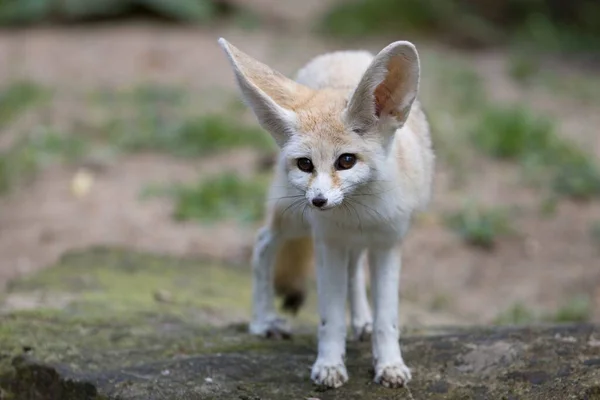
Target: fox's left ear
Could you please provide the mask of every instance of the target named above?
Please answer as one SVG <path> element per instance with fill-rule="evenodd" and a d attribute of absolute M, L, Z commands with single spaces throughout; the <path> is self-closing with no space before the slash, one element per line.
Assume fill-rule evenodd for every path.
<path fill-rule="evenodd" d="M 227 55 L 235 74 L 238 85 L 244 98 L 253 111 L 262 127 L 270 133 L 281 148 L 295 132 L 296 109 L 303 103 L 304 99 L 312 95 L 311 89 L 292 80 L 241 51 L 221 37 L 218 42 Z"/>
<path fill-rule="evenodd" d="M 364 74 L 360 82 L 351 97 L 346 112 L 346 117 L 349 123 L 358 131 L 368 131 L 377 125 L 383 124 L 392 128 L 392 132 L 403 125 L 407 120 L 410 110 L 419 90 L 420 66 L 419 57 L 415 46 L 407 41 L 397 41 L 389 45 L 376 55 Z"/>

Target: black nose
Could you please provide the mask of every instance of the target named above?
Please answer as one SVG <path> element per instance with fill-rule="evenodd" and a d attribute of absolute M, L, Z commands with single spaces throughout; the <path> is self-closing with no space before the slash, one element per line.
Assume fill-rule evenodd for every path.
<path fill-rule="evenodd" d="M 319 196 L 316 197 L 312 199 L 312 204 L 317 207 L 322 207 L 326 205 L 328 200 L 326 198 Z"/>

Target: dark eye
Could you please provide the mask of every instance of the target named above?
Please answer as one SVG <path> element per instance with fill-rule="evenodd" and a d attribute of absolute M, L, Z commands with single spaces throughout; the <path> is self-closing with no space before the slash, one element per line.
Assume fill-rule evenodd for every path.
<path fill-rule="evenodd" d="M 309 173 L 313 171 L 314 167 L 311 160 L 307 158 L 299 158 L 297 161 L 297 165 L 300 170 L 304 172 Z"/>
<path fill-rule="evenodd" d="M 355 155 L 346 153 L 341 155 L 338 159 L 336 163 L 336 169 L 341 170 L 346 170 L 352 168 L 356 163 L 357 159 Z"/>

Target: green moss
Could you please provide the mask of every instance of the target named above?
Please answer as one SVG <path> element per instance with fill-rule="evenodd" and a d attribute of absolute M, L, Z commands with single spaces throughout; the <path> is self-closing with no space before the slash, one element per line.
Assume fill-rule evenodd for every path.
<path fill-rule="evenodd" d="M 41 293 L 51 300 L 52 295 L 68 294 L 75 299 L 64 310 L 72 315 L 101 316 L 109 312 L 114 312 L 120 315 L 154 312 L 183 315 L 190 309 L 208 309 L 215 307 L 241 312 L 245 309 L 244 305 L 250 298 L 248 271 L 240 267 L 226 266 L 207 262 L 181 261 L 146 255 L 114 252 L 110 253 L 97 252 L 92 256 L 75 255 L 65 258 L 60 265 L 47 269 L 32 277 L 14 282 L 10 286 L 12 293 L 29 293 L 33 296 Z M 168 299 L 160 299 L 159 292 L 168 293 Z"/>
<path fill-rule="evenodd" d="M 224 265 L 203 260 L 182 260 L 154 255 L 99 248 L 88 252 L 74 253 L 65 257 L 55 266 L 30 277 L 10 283 L 6 301 L 23 299 L 38 304 L 34 309 L 7 316 L 0 326 L 0 348 L 18 349 L 41 338 L 51 337 L 57 340 L 36 344 L 43 349 L 48 345 L 63 358 L 70 343 L 80 343 L 80 348 L 99 349 L 108 346 L 127 350 L 154 338 L 155 332 L 165 329 L 165 343 L 157 352 L 174 352 L 167 340 L 169 323 L 178 328 L 179 339 L 177 346 L 182 345 L 181 336 L 194 333 L 185 344 L 191 351 L 198 352 L 207 346 L 213 348 L 241 348 L 246 345 L 253 347 L 256 343 L 242 343 L 221 334 L 208 341 L 210 326 L 227 324 L 233 321 L 246 321 L 250 311 L 249 306 L 251 286 L 248 267 Z M 317 319 L 311 314 L 316 306 L 310 301 L 308 307 L 313 309 L 298 316 L 298 323 L 311 324 Z M 229 335 L 237 335 L 243 327 L 229 331 Z M 197 335 L 203 336 L 201 340 L 195 340 Z M 67 328 L 68 334 L 59 334 Z"/>
<path fill-rule="evenodd" d="M 220 265 L 203 260 L 185 260 L 113 249 L 98 248 L 65 256 L 53 267 L 30 277 L 17 280 L 9 288 L 4 304 L 15 306 L 15 299 L 30 296 L 29 300 L 38 299 L 37 308 L 3 313 L 0 328 L 0 387 L 20 398 L 36 399 L 55 398 L 63 400 L 98 399 L 132 400 L 162 398 L 222 400 L 236 398 L 285 400 L 300 398 L 371 400 L 389 397 L 392 393 L 400 398 L 410 398 L 407 389 L 393 391 L 372 383 L 371 343 L 349 341 L 346 362 L 351 380 L 340 389 L 325 392 L 310 382 L 310 369 L 317 351 L 316 322 L 301 315 L 298 321 L 304 326 L 291 341 L 264 340 L 246 334 L 249 270 L 230 265 Z M 404 357 L 414 373 L 410 388 L 413 398 L 438 399 L 516 396 L 526 398 L 563 399 L 566 394 L 576 397 L 597 383 L 590 366 L 600 357 L 600 349 L 587 346 L 588 338 L 599 333 L 597 327 L 583 325 L 578 327 L 505 329 L 496 328 L 448 329 L 444 332 L 421 332 L 419 336 L 402 335 Z M 561 352 L 556 351 L 557 336 L 576 338 L 561 344 Z M 238 318 L 226 319 L 241 310 L 244 316 L 236 323 L 217 327 Z M 54 303 L 54 299 L 66 294 L 69 300 Z M 160 296 L 152 294 L 157 289 L 164 293 Z M 312 303 L 310 313 L 317 314 Z"/>

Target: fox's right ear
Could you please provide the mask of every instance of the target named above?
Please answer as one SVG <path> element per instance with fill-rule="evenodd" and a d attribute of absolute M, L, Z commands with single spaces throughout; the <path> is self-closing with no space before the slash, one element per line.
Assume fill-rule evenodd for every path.
<path fill-rule="evenodd" d="M 271 133 L 280 148 L 284 145 L 295 130 L 296 120 L 295 105 L 299 104 L 299 100 L 308 95 L 312 90 L 288 78 L 239 50 L 221 37 L 218 42 L 226 53 L 234 71 L 238 85 L 246 102 L 253 111 L 262 127 Z"/>
<path fill-rule="evenodd" d="M 412 43 L 405 41 L 398 41 L 389 45 L 377 54 L 363 75 L 349 102 L 347 115 L 353 125 L 359 130 L 367 130 L 371 127 L 378 126 L 391 129 L 378 130 L 390 134 L 405 123 L 409 115 L 413 103 L 419 90 L 420 68 L 419 56 L 415 47 Z"/>

